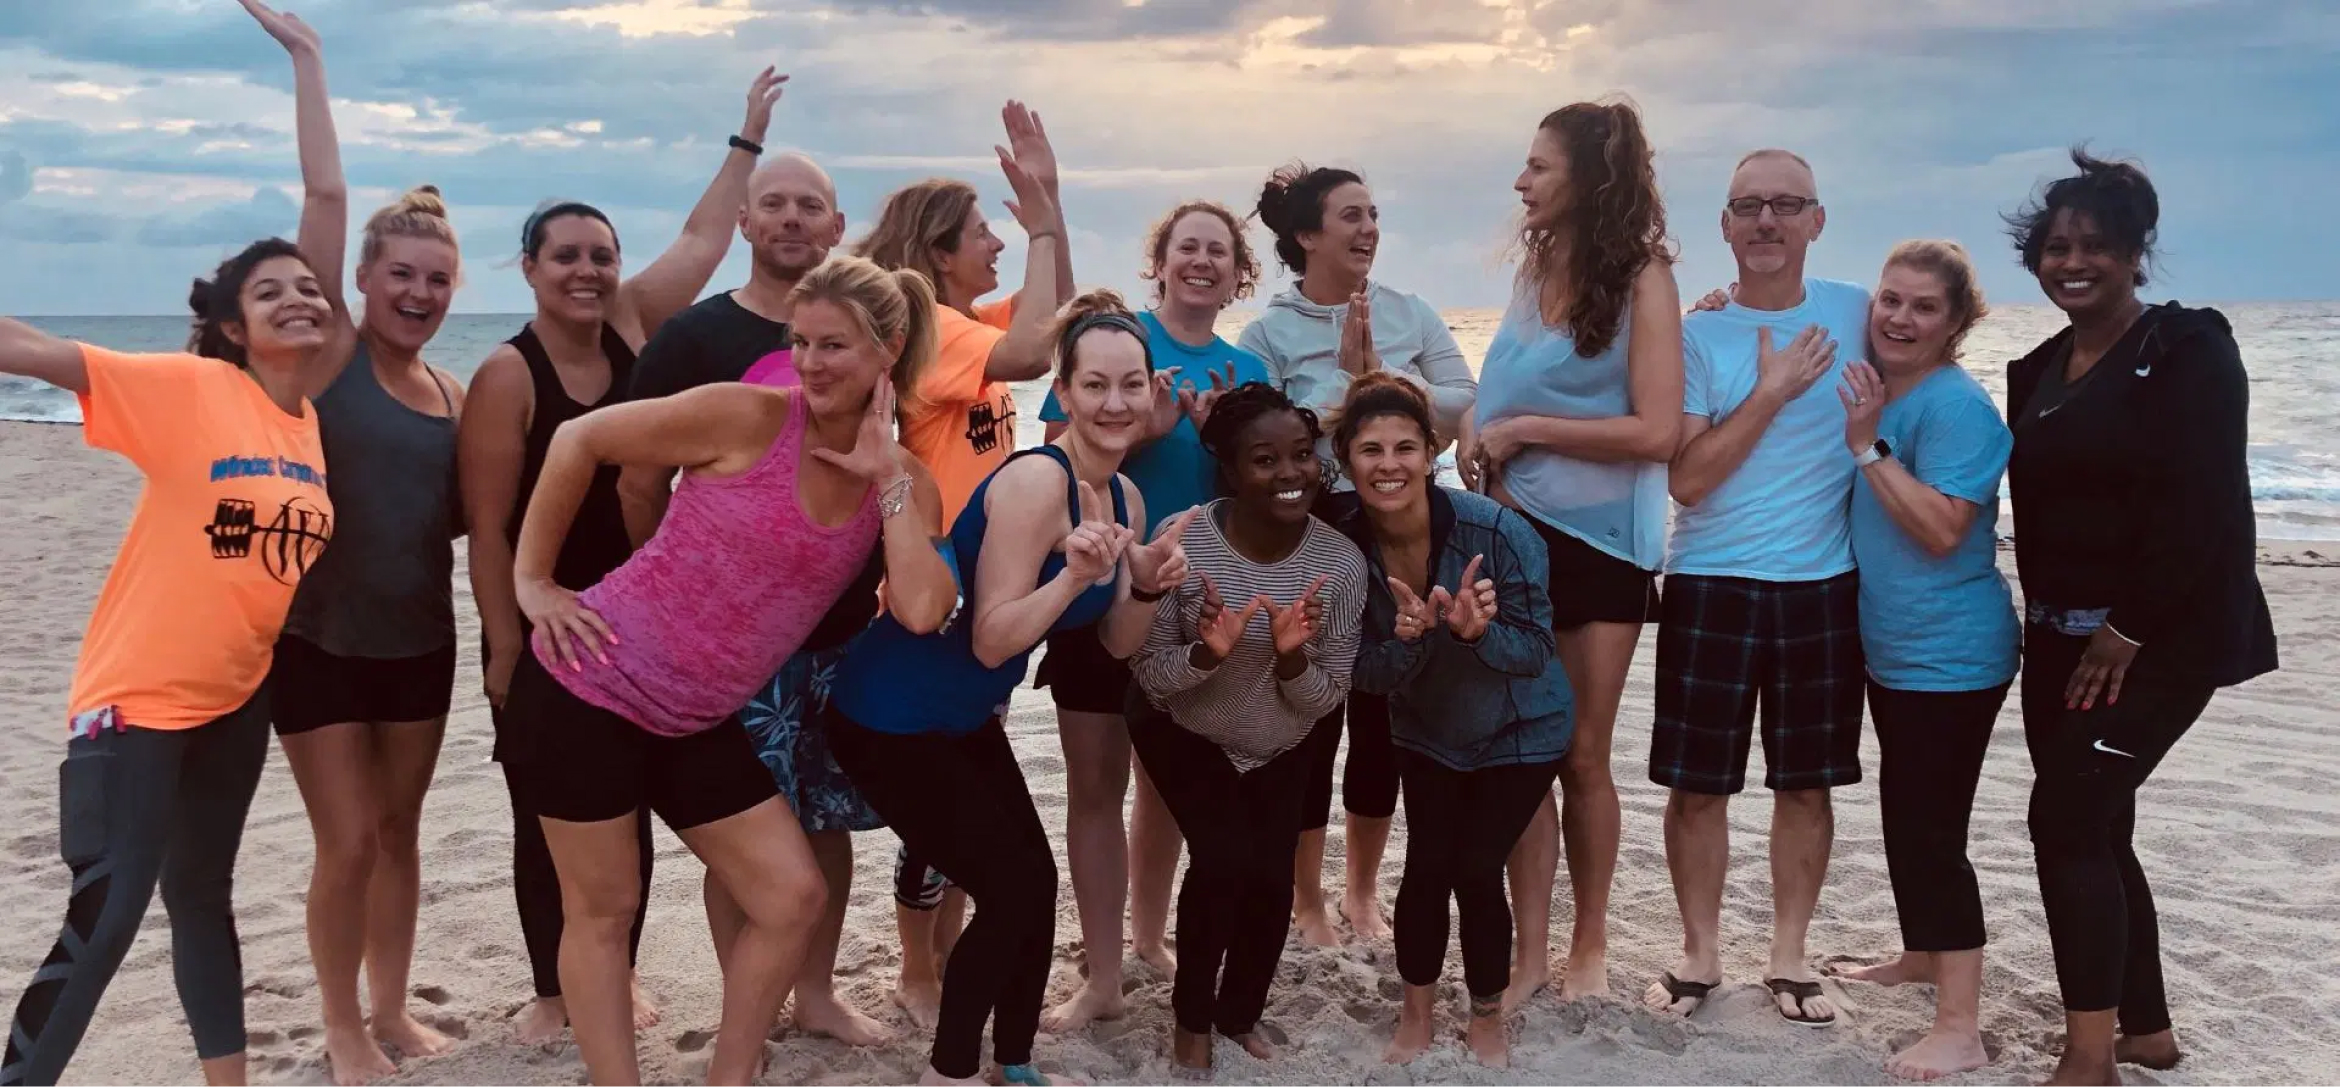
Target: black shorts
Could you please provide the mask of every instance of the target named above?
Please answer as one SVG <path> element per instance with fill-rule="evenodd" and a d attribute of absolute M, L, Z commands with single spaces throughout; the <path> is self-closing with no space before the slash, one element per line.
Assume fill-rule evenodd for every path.
<path fill-rule="evenodd" d="M 336 656 L 290 633 L 281 635 L 275 647 L 269 682 L 273 692 L 273 721 L 278 735 L 293 735 L 344 722 L 401 723 L 430 721 L 445 717 L 450 710 L 457 652 L 453 643 L 436 652 L 413 658 L 379 659 Z"/>
<path fill-rule="evenodd" d="M 1121 715 L 1133 678 L 1127 661 L 1113 657 L 1102 644 L 1100 628 L 1095 624 L 1048 634 L 1044 653 L 1035 670 L 1034 687 L 1048 687 L 1059 711 Z"/>
<path fill-rule="evenodd" d="M 1661 601 L 1656 574 L 1600 550 L 1524 511 L 1522 515 L 1534 528 L 1547 547 L 1550 595 L 1556 630 L 1574 630 L 1593 622 L 1645 624 L 1661 619 Z"/>
<path fill-rule="evenodd" d="M 501 716 L 502 758 L 535 799 L 538 815 L 567 822 L 589 823 L 624 817 L 646 806 L 677 831 L 734 816 L 778 795 L 772 773 L 764 767 L 738 715 L 689 736 L 670 737 L 651 733 L 619 715 L 579 699 L 546 671 L 533 652 L 524 653 L 518 662 Z"/>
<path fill-rule="evenodd" d="M 1672 575 L 1667 578 L 1657 642 L 1655 712 L 1649 771 L 1653 783 L 1688 792 L 1725 796 L 1741 791 L 1758 703 L 1766 766 L 1765 786 L 1776 791 L 1837 787 L 1861 781 L 1859 754 L 1866 678 L 1858 625 L 1857 573 L 1817 581 L 1769 582 L 1727 577 Z"/>

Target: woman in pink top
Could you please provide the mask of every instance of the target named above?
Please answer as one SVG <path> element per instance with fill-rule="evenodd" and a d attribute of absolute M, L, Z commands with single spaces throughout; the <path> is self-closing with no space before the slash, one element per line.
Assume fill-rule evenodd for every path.
<path fill-rule="evenodd" d="M 590 413 L 559 428 L 523 523 L 513 571 L 520 605 L 536 629 L 533 650 L 519 661 L 505 707 L 518 772 L 530 780 L 568 914 L 560 956 L 562 985 L 578 1044 L 594 1083 L 637 1083 L 626 940 L 640 892 L 633 812 L 646 805 L 668 823 L 745 909 L 745 924 L 726 950 L 725 1002 L 709 1082 L 746 1082 L 759 1068 L 763 1040 L 802 961 L 827 892 L 806 839 L 751 745 L 737 712 L 795 651 L 883 542 L 886 606 L 907 627 L 938 630 L 956 602 L 955 576 L 933 542 L 941 533 L 940 498 L 928 472 L 893 441 L 891 372 L 920 363 L 933 349 L 932 290 L 917 272 L 889 273 L 866 261 L 834 257 L 794 288 L 794 389 L 725 382 Z M 557 553 L 596 470 L 604 464 L 680 467 L 685 474 L 655 535 L 609 577 L 577 594 L 551 578 Z"/>

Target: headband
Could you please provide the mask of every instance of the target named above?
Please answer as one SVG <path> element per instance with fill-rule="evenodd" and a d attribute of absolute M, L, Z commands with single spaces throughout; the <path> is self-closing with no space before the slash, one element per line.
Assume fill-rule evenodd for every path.
<path fill-rule="evenodd" d="M 1090 331 L 1102 328 L 1124 331 L 1137 339 L 1145 349 L 1148 369 L 1153 369 L 1153 359 L 1147 333 L 1135 318 L 1123 313 L 1107 311 L 1093 311 L 1083 315 L 1068 328 L 1061 341 L 1061 348 L 1068 358 L 1073 347 L 1081 337 Z"/>

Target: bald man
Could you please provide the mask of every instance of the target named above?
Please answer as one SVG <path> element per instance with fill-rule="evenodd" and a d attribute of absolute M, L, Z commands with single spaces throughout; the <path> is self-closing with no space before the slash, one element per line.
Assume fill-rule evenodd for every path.
<path fill-rule="evenodd" d="M 1677 503 L 1662 593 L 1650 778 L 1672 791 L 1664 815 L 1666 851 L 1684 927 L 1684 958 L 1647 991 L 1648 1005 L 1687 1016 L 1722 979 L 1719 926 L 1729 855 L 1727 803 L 1744 786 L 1747 758 L 1759 716 L 1767 787 L 1774 801 L 1770 846 L 1774 916 L 1766 981 L 1784 1018 L 1801 1025 L 1831 1025 L 1838 1014 L 1806 959 L 1805 938 L 1826 873 L 1833 835 L 1830 789 L 1860 781 L 1859 745 L 1865 691 L 1848 508 L 1856 467 L 1845 445 L 1846 409 L 1835 392 L 1845 365 L 1865 355 L 1869 293 L 1859 284 L 1806 277 L 1806 253 L 1827 223 L 1810 164 L 1792 152 L 1766 149 L 1745 155 L 1734 172 L 1719 224 L 1737 262 L 1737 292 L 1723 309 L 1693 313 L 1683 321 L 1685 388 L 1681 445 L 1670 466 L 1669 487 Z"/>
<path fill-rule="evenodd" d="M 846 227 L 830 176 L 806 155 L 786 152 L 760 165 L 751 178 L 738 226 L 752 258 L 750 278 L 741 288 L 712 295 L 669 320 L 644 347 L 634 367 L 628 399 L 660 398 L 714 382 L 745 381 L 784 386 L 797 382 L 791 358 L 791 292 L 841 241 Z M 858 1045 L 879 1045 L 891 1037 L 887 1028 L 836 996 L 832 980 L 852 869 L 851 831 L 879 829 L 883 824 L 837 768 L 814 721 L 821 684 L 807 673 L 866 623 L 875 610 L 875 589 L 883 567 L 874 562 L 807 640 L 803 649 L 741 713 L 751 738 L 806 832 L 832 893 L 803 968 L 793 987 L 788 1014 L 799 1029 Z M 648 540 L 664 516 L 676 473 L 671 469 L 626 467 L 618 489 L 629 533 L 637 546 Z M 711 873 L 704 887 L 705 906 L 720 963 L 744 921 L 744 915 Z"/>

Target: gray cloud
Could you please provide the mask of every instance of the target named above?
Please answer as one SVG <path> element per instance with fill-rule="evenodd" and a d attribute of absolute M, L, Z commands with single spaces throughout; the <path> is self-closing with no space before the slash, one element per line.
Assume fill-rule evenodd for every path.
<path fill-rule="evenodd" d="M 78 245 L 106 242 L 119 235 L 119 223 L 104 215 L 57 208 L 39 207 L 19 202 L 0 206 L 0 236 L 22 242 Z"/>
<path fill-rule="evenodd" d="M 190 215 L 149 219 L 136 233 L 139 244 L 163 247 L 187 247 L 233 245 L 272 235 L 290 236 L 297 224 L 300 206 L 276 188 L 260 188 L 249 201 L 215 206 Z"/>

